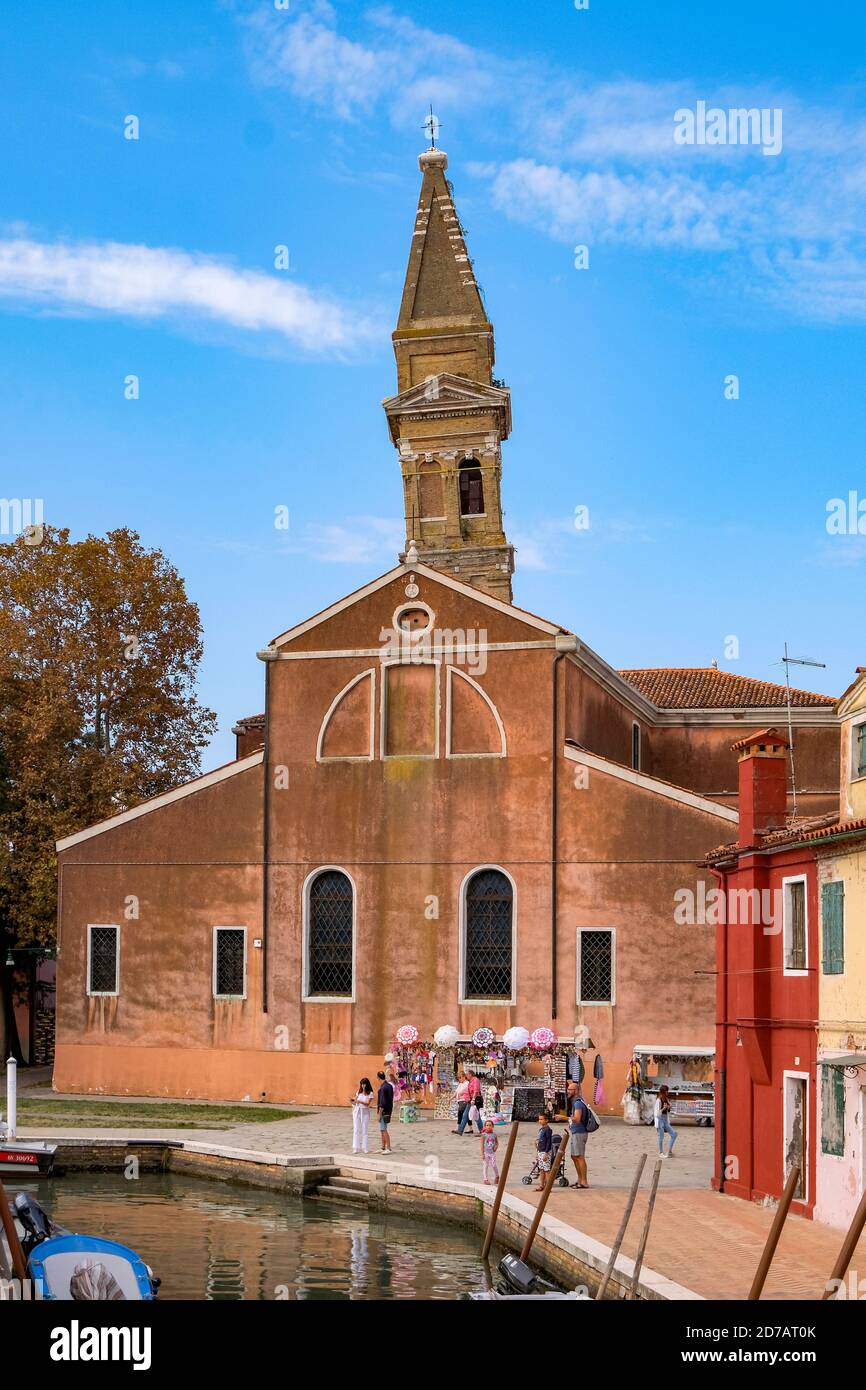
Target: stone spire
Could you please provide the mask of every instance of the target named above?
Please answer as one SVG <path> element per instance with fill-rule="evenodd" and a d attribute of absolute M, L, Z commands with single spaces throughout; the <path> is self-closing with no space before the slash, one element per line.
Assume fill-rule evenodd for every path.
<path fill-rule="evenodd" d="M 399 393 L 384 402 L 393 441 L 398 448 L 403 476 L 407 543 L 413 542 L 421 563 L 440 568 L 509 602 L 515 555 L 503 532 L 500 494 L 501 442 L 508 437 L 511 423 L 510 392 L 493 378 L 494 336 L 467 251 L 465 238 L 445 175 L 449 160 L 443 150 L 431 148 L 418 157 L 423 178 L 397 327 L 393 335 Z"/>

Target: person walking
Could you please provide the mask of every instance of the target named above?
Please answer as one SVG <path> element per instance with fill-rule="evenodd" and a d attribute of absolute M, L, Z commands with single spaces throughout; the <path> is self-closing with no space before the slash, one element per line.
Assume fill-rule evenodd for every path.
<path fill-rule="evenodd" d="M 499 1172 L 496 1157 L 499 1144 L 492 1120 L 487 1120 L 484 1125 L 480 1140 L 483 1169 L 483 1181 L 485 1185 L 496 1185 L 499 1180 Z"/>
<path fill-rule="evenodd" d="M 353 1113 L 353 1154 L 369 1153 L 369 1138 L 368 1134 L 370 1109 L 374 1099 L 372 1086 L 368 1078 L 364 1077 L 360 1081 L 358 1090 L 352 1101 Z"/>
<path fill-rule="evenodd" d="M 667 1085 L 661 1084 L 654 1107 L 654 1121 L 657 1132 L 658 1144 L 658 1151 L 661 1156 L 672 1157 L 677 1135 L 671 1124 L 670 1119 L 672 1112 L 672 1103 Z M 666 1132 L 669 1136 L 669 1148 L 666 1156 L 664 1148 L 664 1136 Z"/>
<path fill-rule="evenodd" d="M 456 1095 L 458 1111 L 458 1128 L 451 1133 L 463 1135 L 462 1134 L 465 1127 L 464 1118 L 469 1107 L 468 1101 L 469 1091 L 469 1082 L 468 1077 L 464 1077 L 459 1083 L 456 1090 Z"/>
<path fill-rule="evenodd" d="M 468 1123 L 476 1122 L 478 1133 L 482 1134 L 483 1126 L 481 1115 L 482 1107 L 481 1082 L 475 1073 L 470 1071 L 468 1077 L 467 1102 L 459 1123 L 457 1132 L 462 1135 Z"/>
<path fill-rule="evenodd" d="M 585 1153 L 588 1134 L 587 1121 L 589 1117 L 589 1111 L 578 1086 L 576 1094 L 573 1098 L 569 1129 L 570 1152 L 578 1179 L 570 1185 L 574 1188 L 589 1188 Z"/>
<path fill-rule="evenodd" d="M 390 1154 L 391 1150 L 390 1134 L 388 1127 L 391 1121 L 394 1101 L 394 1088 L 384 1072 L 380 1072 L 376 1075 L 380 1083 L 377 1095 L 377 1112 L 381 1141 L 381 1152 Z"/>

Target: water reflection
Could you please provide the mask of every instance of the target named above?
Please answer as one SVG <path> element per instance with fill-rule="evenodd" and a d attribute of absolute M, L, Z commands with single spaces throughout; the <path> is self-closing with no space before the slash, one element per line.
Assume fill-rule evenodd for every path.
<path fill-rule="evenodd" d="M 31 1185 L 53 1218 L 66 1228 L 116 1239 L 134 1247 L 163 1280 L 160 1297 L 168 1299 L 223 1300 L 322 1299 L 452 1299 L 460 1293 L 485 1287 L 486 1274 L 479 1261 L 481 1235 L 462 1226 L 406 1219 L 337 1202 L 307 1200 L 175 1175 L 145 1175 L 129 1181 L 120 1174 L 73 1174 Z"/>

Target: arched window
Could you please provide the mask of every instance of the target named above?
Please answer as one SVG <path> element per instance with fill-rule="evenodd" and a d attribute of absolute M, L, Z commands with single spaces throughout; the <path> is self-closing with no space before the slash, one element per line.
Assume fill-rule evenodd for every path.
<path fill-rule="evenodd" d="M 497 869 L 483 869 L 474 874 L 465 885 L 464 999 L 512 999 L 513 943 L 513 889 L 510 879 Z"/>
<path fill-rule="evenodd" d="M 346 873 L 329 868 L 317 874 L 308 886 L 305 997 L 353 997 L 354 916 L 354 886 Z"/>
<path fill-rule="evenodd" d="M 463 460 L 459 468 L 459 479 L 460 511 L 463 516 L 484 514 L 485 509 L 484 502 L 482 472 L 477 460 L 471 458 Z"/>

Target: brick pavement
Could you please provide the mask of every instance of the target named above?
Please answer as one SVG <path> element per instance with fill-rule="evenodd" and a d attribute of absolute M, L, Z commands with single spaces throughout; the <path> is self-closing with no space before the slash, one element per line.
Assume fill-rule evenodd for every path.
<path fill-rule="evenodd" d="M 651 1268 L 709 1299 L 746 1299 L 773 1219 L 773 1212 L 758 1205 L 707 1190 L 668 1190 L 658 1192 L 644 1262 Z M 764 1288 L 762 1300 L 820 1299 L 843 1240 L 844 1232 L 789 1214 Z M 554 1189 L 545 1212 L 566 1222 L 610 1247 L 614 1239 L 625 1207 L 626 1193 L 592 1188 L 586 1191 Z M 622 1254 L 634 1259 L 643 1226 L 652 1165 L 648 1163 L 622 1247 Z M 851 1267 L 866 1277 L 866 1234 L 855 1251 Z"/>

